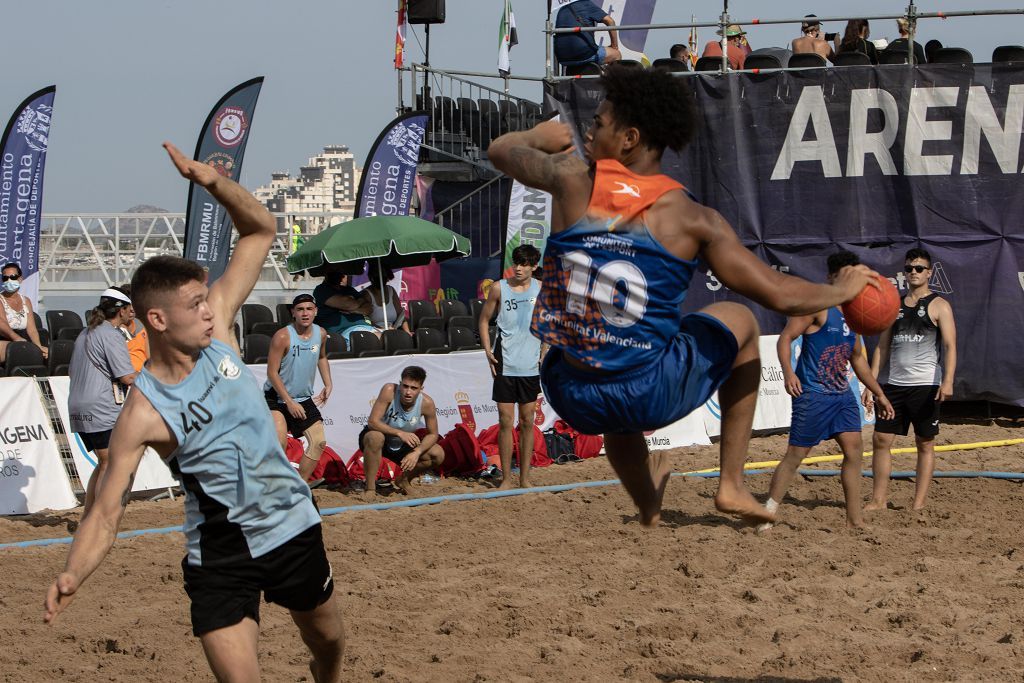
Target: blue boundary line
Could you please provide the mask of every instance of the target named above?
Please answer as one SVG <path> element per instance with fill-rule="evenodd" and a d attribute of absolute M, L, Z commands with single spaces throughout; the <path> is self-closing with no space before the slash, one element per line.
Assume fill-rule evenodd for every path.
<path fill-rule="evenodd" d="M 379 511 L 397 508 L 409 508 L 443 503 L 511 497 L 537 493 L 558 493 L 577 489 L 601 487 L 619 484 L 619 480 L 613 479 L 519 489 L 497 490 L 475 493 L 466 493 L 420 498 L 405 499 L 389 502 L 335 507 L 321 510 L 321 516 L 326 517 L 344 513 L 370 510 Z M 933 478 L 987 478 L 1020 481 L 1024 481 L 1024 473 L 985 471 L 936 471 Z M 64 537 L 24 541 L 0 544 L 0 549 L 36 547 L 72 543 L 73 537 Z M 147 535 L 183 532 L 183 526 L 135 530 L 117 533 L 117 539 L 123 539 Z M 799 469 L 798 474 L 806 476 L 838 476 L 841 470 L 809 469 Z M 698 473 L 673 473 L 671 477 L 718 478 L 719 472 L 702 472 Z M 908 479 L 916 477 L 915 471 L 893 471 L 891 477 L 897 479 Z M 772 473 L 773 469 L 761 469 L 744 472 L 749 475 Z M 874 476 L 872 470 L 865 470 L 862 474 L 866 477 Z"/>

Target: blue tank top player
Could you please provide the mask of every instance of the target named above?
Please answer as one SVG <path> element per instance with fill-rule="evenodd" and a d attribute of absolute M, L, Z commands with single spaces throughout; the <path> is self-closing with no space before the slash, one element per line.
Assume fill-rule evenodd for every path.
<path fill-rule="evenodd" d="M 399 383 L 388 383 L 382 387 L 371 409 L 367 424 L 359 434 L 358 441 L 363 457 L 367 496 L 371 498 L 376 494 L 376 476 L 383 456 L 399 465 L 402 471 L 394 483 L 403 494 L 409 493 L 412 478 L 435 468 L 444 461 L 444 451 L 438 442 L 440 438 L 435 405 L 433 398 L 422 392 L 427 373 L 420 366 L 408 366 L 402 370 Z"/>
<path fill-rule="evenodd" d="M 520 245 L 513 250 L 511 274 L 491 286 L 478 321 L 478 330 L 489 364 L 493 378 L 492 400 L 497 404 L 499 416 L 498 442 L 502 473 L 501 489 L 512 488 L 513 429 L 518 405 L 520 437 L 520 453 L 530 457 L 520 457 L 519 487 L 530 487 L 530 460 L 532 456 L 537 398 L 541 391 L 539 369 L 542 347 L 541 341 L 531 333 L 530 326 L 541 284 L 533 276 L 539 266 L 541 254 L 533 245 Z M 496 312 L 497 337 L 491 340 L 490 323 Z"/>
<path fill-rule="evenodd" d="M 841 477 L 846 503 L 847 526 L 863 527 L 863 516 L 860 489 L 863 449 L 860 413 L 856 397 L 850 387 L 847 371 L 848 365 L 867 389 L 876 398 L 880 417 L 891 417 L 892 407 L 870 369 L 860 338 L 848 327 L 840 310 L 832 307 L 810 315 L 790 317 L 778 340 L 777 348 L 787 393 L 792 397 L 792 417 L 788 449 L 773 474 L 766 508 L 775 513 L 792 482 L 799 466 L 817 443 L 834 438 L 843 453 Z M 859 257 L 848 251 L 841 251 L 827 257 L 828 281 L 832 282 L 844 267 L 860 264 Z M 797 337 L 801 339 L 801 350 L 795 371 L 792 364 L 792 344 Z M 766 524 L 760 530 L 766 530 L 771 526 Z"/>
<path fill-rule="evenodd" d="M 333 574 L 324 549 L 319 515 L 309 489 L 286 459 L 258 384 L 243 364 L 233 340 L 232 321 L 253 288 L 275 238 L 276 221 L 249 192 L 204 163 L 187 159 L 170 142 L 164 145 L 182 176 L 207 190 L 228 211 L 239 236 L 223 276 L 207 289 L 207 271 L 195 262 L 172 256 L 159 256 L 142 263 L 132 278 L 133 304 L 149 332 L 150 360 L 137 377 L 110 436 L 110 463 L 90 512 L 84 517 L 69 551 L 66 566 L 47 592 L 44 620 L 52 623 L 109 552 L 131 494 L 134 475 L 147 447 L 151 447 L 166 461 L 185 492 L 185 533 L 187 553 L 182 564 L 186 592 L 191 600 L 192 625 L 217 680 L 259 680 L 258 642 L 260 596 L 287 609 L 314 657 L 309 665 L 315 681 L 339 681 L 344 641 L 340 612 L 333 594 Z"/>
<path fill-rule="evenodd" d="M 332 391 L 332 381 L 326 351 L 327 332 L 314 322 L 318 308 L 311 294 L 300 294 L 293 299 L 291 306 L 293 322 L 275 333 L 272 339 L 267 362 L 267 380 L 264 387 L 266 401 L 273 417 L 279 443 L 285 448 L 288 433 L 295 437 L 305 436 L 307 443 L 299 469 L 299 475 L 305 482 L 309 480 L 326 447 L 323 422 L 319 407 L 325 404 Z M 318 369 L 323 383 L 323 389 L 314 396 L 314 382 Z M 309 484 L 314 487 L 322 483 L 321 479 Z"/>
<path fill-rule="evenodd" d="M 599 81 L 605 92 L 583 144 L 584 159 L 573 153 L 574 131 L 565 123 L 549 121 L 496 138 L 487 151 L 492 164 L 509 176 L 552 195 L 551 236 L 545 247 L 542 284 L 532 323 L 533 333 L 551 346 L 540 371 L 545 396 L 559 415 L 584 434 L 604 433 L 607 456 L 640 512 L 641 524 L 656 526 L 671 465 L 663 453 L 649 454 L 644 433 L 677 421 L 703 404 L 717 388 L 723 411 L 720 479 L 714 505 L 721 511 L 758 523 L 775 519 L 743 486 L 743 471 L 760 377 L 759 328 L 749 308 L 723 301 L 684 317 L 680 310 L 699 260 L 703 260 L 726 286 L 768 308 L 790 315 L 807 315 L 849 301 L 868 285 L 873 272 L 862 266 L 843 269 L 832 284 L 815 284 L 771 269 L 744 247 L 722 215 L 693 201 L 680 184 L 660 172 L 665 148 L 680 152 L 698 130 L 693 96 L 686 81 L 657 70 L 640 70 L 610 64 Z"/>

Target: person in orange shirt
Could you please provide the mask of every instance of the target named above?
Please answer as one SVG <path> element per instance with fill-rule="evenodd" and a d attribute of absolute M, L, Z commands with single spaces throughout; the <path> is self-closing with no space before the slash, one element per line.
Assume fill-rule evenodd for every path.
<path fill-rule="evenodd" d="M 126 324 L 118 329 L 125 335 L 130 359 L 135 372 L 140 372 L 149 357 L 148 335 L 145 328 L 135 316 L 134 308 L 129 304 L 127 308 L 130 319 Z M 127 284 L 110 288 L 120 292 L 130 299 L 131 287 Z"/>
<path fill-rule="evenodd" d="M 728 58 L 730 68 L 736 70 L 742 69 L 747 55 L 750 49 L 745 37 L 746 33 L 740 25 L 732 24 L 726 28 L 726 36 L 728 40 Z M 721 43 L 717 41 L 711 41 L 705 46 L 702 57 L 722 57 Z M 720 30 L 717 35 L 721 35 Z"/>

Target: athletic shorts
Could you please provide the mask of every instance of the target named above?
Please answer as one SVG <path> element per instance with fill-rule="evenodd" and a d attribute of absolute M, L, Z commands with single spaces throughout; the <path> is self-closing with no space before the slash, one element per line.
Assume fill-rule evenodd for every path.
<path fill-rule="evenodd" d="M 294 611 L 309 611 L 326 602 L 333 592 L 333 573 L 324 549 L 321 524 L 315 524 L 277 548 L 258 558 L 243 560 L 225 566 L 207 567 L 189 565 L 187 557 L 182 560 L 185 589 L 190 598 L 193 633 L 197 637 L 209 632 L 236 624 L 248 616 L 259 624 L 259 608 L 261 591 L 268 603 L 275 603 Z"/>
<path fill-rule="evenodd" d="M 908 435 L 910 425 L 913 425 L 915 436 L 927 440 L 937 435 L 939 431 L 940 403 L 934 399 L 939 389 L 937 385 L 915 386 L 905 386 L 886 384 L 883 387 L 883 392 L 893 406 L 895 416 L 890 420 L 876 418 L 875 431 L 888 434 Z"/>
<path fill-rule="evenodd" d="M 299 402 L 306 414 L 305 420 L 292 417 L 284 403 L 279 402 L 277 393 L 272 389 L 264 393 L 269 410 L 279 412 L 284 416 L 287 427 L 287 431 L 295 437 L 302 435 L 309 428 L 322 420 L 321 413 L 311 397 Z"/>
<path fill-rule="evenodd" d="M 597 51 L 587 58 L 582 60 L 567 62 L 558 62 L 563 66 L 575 66 L 590 63 L 595 63 L 599 65 L 603 65 L 607 55 L 607 49 L 602 45 L 597 46 Z"/>
<path fill-rule="evenodd" d="M 841 433 L 848 432 L 861 433 L 860 412 L 856 398 L 850 390 L 839 394 L 828 394 L 805 390 L 801 395 L 792 399 L 792 417 L 789 444 L 800 447 L 812 447 Z"/>
<path fill-rule="evenodd" d="M 382 456 L 400 465 L 402 459 L 414 449 L 409 446 L 397 436 L 393 436 L 385 435 L 385 443 L 382 449 Z M 365 453 L 364 444 L 364 437 L 371 430 L 369 426 L 365 426 L 360 433 L 358 439 L 358 443 L 359 449 Z"/>
<path fill-rule="evenodd" d="M 738 352 L 737 342 L 733 334 L 722 322 L 707 314 L 694 313 L 685 316 L 681 322 L 680 331 L 657 362 L 615 373 L 602 373 L 580 369 L 566 363 L 562 349 L 552 348 L 546 356 L 541 371 L 541 380 L 546 398 L 558 415 L 578 431 L 585 434 L 634 433 L 655 430 L 683 418 L 708 400 L 729 375 Z M 626 348 L 619 353 L 630 353 Z"/>
<path fill-rule="evenodd" d="M 107 449 L 109 446 L 109 442 L 112 430 L 106 430 L 98 432 L 78 432 L 77 434 L 81 439 L 87 451 L 95 451 L 98 449 Z"/>
<path fill-rule="evenodd" d="M 497 403 L 526 404 L 536 402 L 541 391 L 539 375 L 524 377 L 498 375 L 494 379 L 492 391 L 492 400 Z"/>

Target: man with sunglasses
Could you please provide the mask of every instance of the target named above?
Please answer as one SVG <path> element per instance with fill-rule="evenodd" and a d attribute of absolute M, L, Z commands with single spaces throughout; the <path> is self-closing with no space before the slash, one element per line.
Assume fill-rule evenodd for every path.
<path fill-rule="evenodd" d="M 894 415 L 891 419 L 877 419 L 873 437 L 873 497 L 864 510 L 886 509 L 889 479 L 891 471 L 891 448 L 897 433 L 906 437 L 913 423 L 917 451 L 916 486 L 913 509 L 918 511 L 924 507 L 934 468 L 934 442 L 939 430 L 940 403 L 952 396 L 956 361 L 956 331 L 951 305 L 930 290 L 929 282 L 933 272 L 931 255 L 924 249 L 914 248 L 906 253 L 904 270 L 909 288 L 895 323 L 882 334 L 872 360 L 872 371 L 883 384 L 883 391 L 892 404 Z"/>

